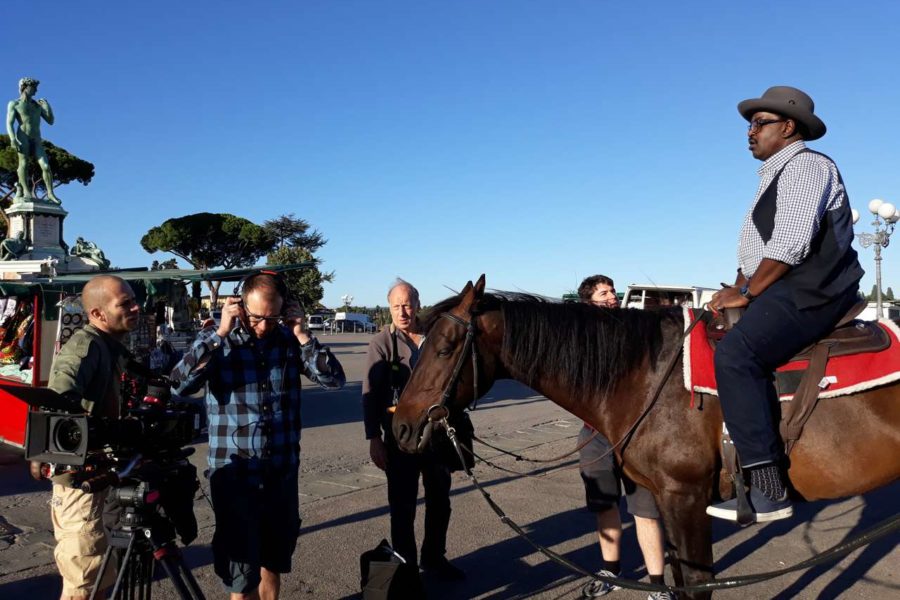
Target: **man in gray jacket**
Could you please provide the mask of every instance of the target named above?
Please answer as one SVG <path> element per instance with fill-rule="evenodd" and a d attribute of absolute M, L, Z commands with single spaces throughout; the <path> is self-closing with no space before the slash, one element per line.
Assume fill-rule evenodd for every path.
<path fill-rule="evenodd" d="M 425 531 L 420 563 L 424 570 L 446 580 L 460 580 L 466 576 L 446 559 L 446 536 L 451 512 L 449 494 L 451 480 L 449 469 L 428 452 L 414 455 L 401 452 L 393 436 L 391 424 L 393 413 L 389 410 L 397 401 L 417 360 L 424 336 L 419 330 L 416 315 L 420 307 L 418 291 L 408 282 L 398 278 L 387 294 L 393 323 L 373 337 L 368 347 L 367 374 L 363 382 L 363 398 L 365 433 L 370 445 L 370 455 L 375 465 L 386 472 L 391 522 L 391 538 L 394 549 L 410 564 L 417 564 L 417 548 L 414 527 L 419 477 L 421 473 L 425 494 Z"/>

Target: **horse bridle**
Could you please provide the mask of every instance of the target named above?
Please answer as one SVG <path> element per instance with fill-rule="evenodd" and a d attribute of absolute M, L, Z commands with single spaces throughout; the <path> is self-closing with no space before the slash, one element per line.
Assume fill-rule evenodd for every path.
<path fill-rule="evenodd" d="M 473 373 L 473 402 L 477 404 L 478 394 L 478 355 L 475 340 L 477 328 L 473 317 L 467 321 L 449 312 L 439 314 L 439 318 L 445 318 L 465 328 L 466 334 L 462 350 L 448 382 L 442 393 L 440 403 L 432 405 L 425 413 L 429 424 L 442 423 L 445 427 L 449 427 L 447 421 L 450 411 L 448 407 L 448 402 L 454 393 L 467 357 L 467 353 L 471 352 Z M 424 434 L 420 446 L 426 442 Z"/>

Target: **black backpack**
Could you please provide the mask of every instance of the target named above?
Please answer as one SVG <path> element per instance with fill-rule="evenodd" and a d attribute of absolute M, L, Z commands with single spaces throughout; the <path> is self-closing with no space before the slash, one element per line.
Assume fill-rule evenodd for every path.
<path fill-rule="evenodd" d="M 383 539 L 376 548 L 365 552 L 360 556 L 361 588 L 363 600 L 413 600 L 424 599 L 426 595 L 416 566 L 408 564 L 400 555 L 395 552 L 386 539 Z"/>

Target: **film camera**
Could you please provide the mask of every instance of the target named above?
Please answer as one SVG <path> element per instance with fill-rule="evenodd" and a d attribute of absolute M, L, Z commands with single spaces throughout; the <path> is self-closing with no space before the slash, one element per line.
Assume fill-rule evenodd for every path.
<path fill-rule="evenodd" d="M 112 457 L 123 457 L 136 453 L 153 455 L 183 447 L 192 442 L 196 431 L 195 424 L 199 414 L 196 407 L 172 402 L 169 391 L 169 380 L 159 377 L 145 385 L 145 393 L 135 380 L 126 380 L 124 388 L 131 388 L 125 395 L 125 405 L 119 418 L 96 417 L 84 414 L 78 403 L 47 388 L 32 388 L 13 386 L 3 386 L 7 392 L 37 409 L 28 413 L 26 428 L 26 459 L 50 464 L 92 468 Z"/>
<path fill-rule="evenodd" d="M 186 566 L 174 541 L 177 534 L 186 545 L 196 538 L 199 529 L 193 510 L 194 495 L 200 486 L 196 469 L 187 459 L 195 450 L 185 447 L 194 440 L 199 415 L 196 407 L 172 401 L 169 391 L 170 383 L 165 377 L 144 378 L 129 376 L 122 379 L 124 404 L 119 419 L 83 415 L 78 399 L 67 398 L 50 389 L 0 385 L 7 392 L 38 410 L 29 411 L 26 426 L 26 459 L 40 465 L 39 476 L 46 478 L 61 474 L 71 474 L 74 486 L 89 494 L 109 490 L 109 499 L 122 509 L 117 526 L 110 533 L 110 544 L 101 567 L 104 572 L 113 553 L 119 553 L 119 575 L 111 596 L 149 597 L 155 563 L 163 566 L 181 598 L 203 598 L 202 592 Z"/>

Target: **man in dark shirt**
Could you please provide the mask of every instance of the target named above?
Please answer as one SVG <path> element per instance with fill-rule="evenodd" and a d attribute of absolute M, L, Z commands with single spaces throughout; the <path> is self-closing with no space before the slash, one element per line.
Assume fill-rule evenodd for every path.
<path fill-rule="evenodd" d="M 718 345 L 715 356 L 715 372 L 725 423 L 740 457 L 741 466 L 750 473 L 750 503 L 755 521 L 762 522 L 791 517 L 793 511 L 782 476 L 783 456 L 771 409 L 778 401 L 772 379 L 774 370 L 808 345 L 826 335 L 857 300 L 858 284 L 863 272 L 854 249 L 851 211 L 843 180 L 832 159 L 805 147 L 805 142 L 825 135 L 826 126 L 814 112 L 814 103 L 808 95 L 793 87 L 779 86 L 769 88 L 761 98 L 744 100 L 737 109 L 748 122 L 748 145 L 753 157 L 763 162 L 756 197 L 744 219 L 738 246 L 738 268 L 735 284 L 716 293 L 710 303 L 714 309 L 747 307 L 743 317 Z M 708 515 L 737 521 L 737 501 L 733 499 L 707 508 Z"/>
<path fill-rule="evenodd" d="M 278 274 L 263 272 L 248 277 L 243 283 L 242 297 L 227 298 L 218 329 L 205 328 L 171 375 L 179 384 L 177 390 L 182 395 L 194 393 L 207 384 L 210 485 L 217 527 L 212 541 L 215 569 L 234 600 L 259 597 L 278 598 L 281 573 L 289 573 L 300 527 L 298 478 L 301 420 L 301 374 L 325 388 L 341 388 L 345 382 L 344 370 L 332 354 L 306 333 L 299 305 L 287 299 L 287 288 Z"/>
<path fill-rule="evenodd" d="M 408 282 L 398 279 L 388 292 L 388 300 L 392 318 L 392 325 L 378 333 L 369 344 L 366 377 L 363 382 L 363 398 L 365 433 L 370 445 L 370 455 L 375 465 L 386 472 L 388 483 L 388 497 L 391 519 L 391 538 L 394 549 L 410 564 L 417 564 L 417 548 L 414 527 L 419 477 L 421 473 L 425 494 L 425 533 L 421 553 L 421 567 L 447 580 L 464 579 L 464 573 L 446 559 L 446 537 L 451 512 L 449 494 L 451 479 L 449 469 L 428 452 L 414 455 L 401 452 L 392 433 L 392 407 L 397 401 L 417 360 L 424 337 L 419 331 L 416 315 L 420 305 L 418 291 Z"/>

